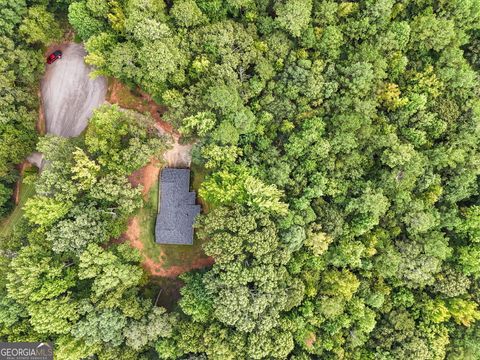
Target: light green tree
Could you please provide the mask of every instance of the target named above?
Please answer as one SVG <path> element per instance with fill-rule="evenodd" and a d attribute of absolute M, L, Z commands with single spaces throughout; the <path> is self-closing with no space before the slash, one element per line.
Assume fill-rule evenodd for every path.
<path fill-rule="evenodd" d="M 100 170 L 100 166 L 94 161 L 89 159 L 83 150 L 77 147 L 73 154 L 73 158 L 75 163 L 71 170 L 73 174 L 72 179 L 75 180 L 81 190 L 87 190 L 94 186 L 97 180 L 97 177 Z"/>
<path fill-rule="evenodd" d="M 40 5 L 29 7 L 27 15 L 23 20 L 19 28 L 19 32 L 26 40 L 29 44 L 36 44 L 47 45 L 52 42 L 60 40 L 62 33 L 58 23 L 54 17 L 53 14 L 47 11 L 45 6 Z"/>
<path fill-rule="evenodd" d="M 180 1 L 176 1 L 172 7 L 170 13 L 173 18 L 179 26 L 189 27 L 193 26 L 198 25 L 204 21 L 204 17 L 200 9 L 197 5 L 195 1 L 191 0 L 182 0 Z"/>
<path fill-rule="evenodd" d="M 41 229 L 45 229 L 53 224 L 67 214 L 71 207 L 71 204 L 58 201 L 54 199 L 40 196 L 36 196 L 36 197 L 29 199 L 24 206 L 25 215 L 30 223 L 40 226 Z"/>
<path fill-rule="evenodd" d="M 287 0 L 283 2 L 279 2 L 276 7 L 276 11 L 278 16 L 276 20 L 282 28 L 294 36 L 299 37 L 301 33 L 308 25 L 311 19 L 312 4 L 312 0 Z"/>

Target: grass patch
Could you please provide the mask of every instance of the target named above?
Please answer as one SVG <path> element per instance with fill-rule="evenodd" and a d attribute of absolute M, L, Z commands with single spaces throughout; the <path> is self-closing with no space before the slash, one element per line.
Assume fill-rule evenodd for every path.
<path fill-rule="evenodd" d="M 140 228 L 140 239 L 143 245 L 142 254 L 147 257 L 152 259 L 157 262 L 161 254 L 161 250 L 155 242 L 154 234 L 155 232 L 155 225 L 157 213 L 158 199 L 158 195 L 159 191 L 158 186 L 158 178 L 149 190 L 148 196 L 144 205 L 138 212 L 137 216 L 139 220 Z"/>
<path fill-rule="evenodd" d="M 158 263 L 162 263 L 165 270 L 173 266 L 177 266 L 188 270 L 198 260 L 206 257 L 203 251 L 202 242 L 195 237 L 193 245 L 160 245 L 155 243 L 155 225 L 158 209 L 159 193 L 158 180 L 152 186 L 148 195 L 147 200 L 143 208 L 139 210 L 137 216 L 139 220 L 140 228 L 140 239 L 143 245 L 142 253 L 145 257 L 149 258 Z M 204 173 L 199 170 L 193 172 L 193 187 L 196 191 L 200 183 L 203 179 Z"/>
<path fill-rule="evenodd" d="M 24 212 L 23 207 L 28 199 L 34 195 L 35 191 L 34 184 L 24 183 L 22 178 L 20 186 L 19 201 L 18 205 L 14 209 L 9 216 L 4 219 L 0 224 L 0 236 L 5 237 L 10 236 L 15 226 L 18 224 L 22 217 Z"/>
<path fill-rule="evenodd" d="M 191 184 L 193 190 L 196 191 L 198 204 L 199 203 L 202 207 L 202 213 L 208 213 L 210 209 L 210 205 L 200 197 L 198 196 L 200 187 L 202 182 L 204 181 L 207 174 L 207 170 L 203 167 L 198 165 L 192 164 L 191 169 Z"/>

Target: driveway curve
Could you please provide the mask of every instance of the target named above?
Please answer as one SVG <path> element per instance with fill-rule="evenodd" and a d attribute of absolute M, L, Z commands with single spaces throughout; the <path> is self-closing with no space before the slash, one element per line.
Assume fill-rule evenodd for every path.
<path fill-rule="evenodd" d="M 44 76 L 41 82 L 41 92 L 46 124 L 46 133 L 67 137 L 79 136 L 86 127 L 94 109 L 104 102 L 107 90 L 107 80 L 103 77 L 98 77 L 93 80 L 88 77 L 92 69 L 83 62 L 86 52 L 82 44 L 71 43 L 60 46 L 54 49 L 60 49 L 63 53 L 62 58 L 48 65 Z"/>

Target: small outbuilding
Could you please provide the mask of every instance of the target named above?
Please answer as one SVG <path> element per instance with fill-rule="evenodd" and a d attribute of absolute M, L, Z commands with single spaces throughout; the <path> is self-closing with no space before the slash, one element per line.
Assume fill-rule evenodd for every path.
<path fill-rule="evenodd" d="M 159 213 L 157 217 L 155 229 L 155 235 L 156 243 L 161 244 L 189 245 L 193 244 L 193 224 L 196 216 L 200 213 L 201 209 L 200 205 L 195 205 L 196 196 L 195 192 L 189 192 L 190 174 L 190 169 L 183 169 L 165 168 L 161 173 L 159 184 L 160 189 L 160 198 Z"/>

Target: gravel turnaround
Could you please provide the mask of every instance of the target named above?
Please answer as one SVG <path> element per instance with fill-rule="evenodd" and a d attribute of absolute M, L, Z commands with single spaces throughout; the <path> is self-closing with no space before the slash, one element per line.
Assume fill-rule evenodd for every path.
<path fill-rule="evenodd" d="M 46 133 L 67 137 L 74 137 L 80 135 L 87 125 L 93 110 L 104 102 L 107 90 L 107 80 L 103 77 L 98 77 L 93 80 L 88 77 L 92 69 L 84 63 L 85 50 L 83 45 L 72 43 L 58 47 L 63 53 L 62 58 L 47 66 L 45 74 L 41 82 L 41 91 L 46 123 Z"/>

